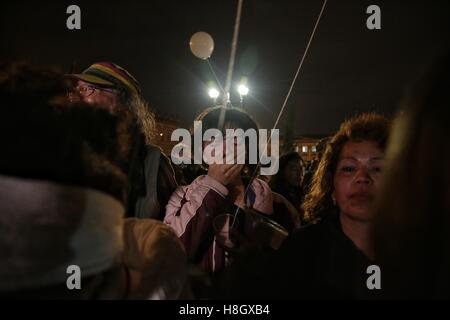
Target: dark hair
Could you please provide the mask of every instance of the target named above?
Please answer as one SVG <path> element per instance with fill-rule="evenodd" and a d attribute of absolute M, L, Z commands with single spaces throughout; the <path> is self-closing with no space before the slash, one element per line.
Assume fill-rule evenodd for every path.
<path fill-rule="evenodd" d="M 100 108 L 93 108 L 82 103 L 70 104 L 66 97 L 66 85 L 61 74 L 26 63 L 0 63 L 0 97 L 3 108 L 0 120 L 0 143 L 2 147 L 2 155 L 0 159 L 0 174 L 36 179 L 49 180 L 65 184 L 91 187 L 110 194 L 121 201 L 125 201 L 126 196 L 127 176 L 130 143 L 133 139 L 129 129 L 132 118 L 113 115 Z"/>
<path fill-rule="evenodd" d="M 206 109 L 195 119 L 202 122 L 202 136 L 207 129 L 218 129 L 225 135 L 225 129 L 232 128 L 241 129 L 245 131 L 249 129 L 255 129 L 258 138 L 258 131 L 259 127 L 257 123 L 248 113 L 241 109 L 237 108 L 230 108 L 219 106 Z M 256 164 L 245 164 L 243 171 L 244 175 L 250 177 L 256 169 Z M 259 156 L 259 140 L 256 149 Z M 248 144 L 246 144 L 246 153 L 248 157 Z"/>
<path fill-rule="evenodd" d="M 277 173 L 272 177 L 269 183 L 269 184 L 274 191 L 286 183 L 283 181 L 284 177 L 284 170 L 289 163 L 293 161 L 299 162 L 303 170 L 304 168 L 304 162 L 299 153 L 294 151 L 293 152 L 289 152 L 282 155 L 279 159 L 279 169 Z"/>
<path fill-rule="evenodd" d="M 0 99 L 3 107 L 0 119 L 0 143 L 2 150 L 0 161 L 0 174 L 30 179 L 51 181 L 61 184 L 95 189 L 108 194 L 122 202 L 126 201 L 127 172 L 130 141 L 134 140 L 129 130 L 131 118 L 113 115 L 101 108 L 93 108 L 82 103 L 71 104 L 66 98 L 66 85 L 62 75 L 47 69 L 24 63 L 0 64 Z M 11 259 L 25 271 L 33 264 L 33 270 L 37 275 L 64 264 L 73 256 L 70 240 L 83 219 L 84 197 L 78 198 L 67 197 L 65 191 L 56 195 L 62 202 L 66 201 L 69 209 L 59 209 L 52 212 L 29 210 L 32 214 L 0 218 L 0 229 L 7 229 L 16 222 L 18 230 L 28 232 L 18 239 L 16 231 L 4 233 L 0 242 L 1 258 Z M 33 288 L 13 289 L 0 292 L 0 297 L 10 296 L 15 298 L 99 298 L 108 296 L 106 284 L 119 281 L 122 270 L 113 264 L 109 270 L 83 278 L 83 290 L 73 290 L 79 292 L 69 292 L 64 283 Z M 51 248 L 51 258 L 41 255 Z M 52 208 L 56 204 L 50 203 L 47 207 Z M 47 229 L 48 233 L 41 231 Z"/>
<path fill-rule="evenodd" d="M 374 249 L 377 259 L 386 270 L 387 280 L 387 292 L 395 297 L 430 298 L 450 298 L 450 279 L 448 273 L 450 266 L 450 163 L 450 128 L 449 124 L 450 114 L 450 98 L 448 92 L 450 85 L 450 51 L 443 56 L 434 64 L 411 89 L 403 101 L 401 111 L 395 119 L 392 136 L 387 152 L 384 177 L 378 198 L 374 205 L 375 220 L 373 226 Z"/>
<path fill-rule="evenodd" d="M 310 220 L 314 220 L 337 212 L 331 196 L 333 191 L 333 179 L 340 153 L 346 142 L 351 141 L 368 141 L 375 142 L 381 150 L 385 149 L 389 133 L 390 123 L 386 117 L 375 113 L 363 113 L 343 122 L 338 130 L 328 143 L 313 178 L 311 188 L 303 205 L 306 217 Z"/>

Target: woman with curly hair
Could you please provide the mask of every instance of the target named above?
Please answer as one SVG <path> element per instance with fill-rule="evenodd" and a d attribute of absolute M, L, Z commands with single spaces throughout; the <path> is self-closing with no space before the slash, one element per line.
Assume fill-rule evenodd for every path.
<path fill-rule="evenodd" d="M 225 296 L 253 297 L 270 298 L 349 298 L 368 297 L 366 282 L 369 276 L 366 272 L 368 266 L 373 264 L 373 254 L 370 248 L 369 234 L 373 219 L 370 208 L 377 194 L 382 174 L 384 152 L 391 123 L 383 116 L 372 113 L 364 113 L 344 122 L 328 144 L 314 176 L 310 192 L 306 197 L 303 207 L 305 214 L 313 223 L 296 231 L 288 238 L 265 266 L 267 272 L 246 276 L 246 285 L 240 286 L 224 293 Z"/>

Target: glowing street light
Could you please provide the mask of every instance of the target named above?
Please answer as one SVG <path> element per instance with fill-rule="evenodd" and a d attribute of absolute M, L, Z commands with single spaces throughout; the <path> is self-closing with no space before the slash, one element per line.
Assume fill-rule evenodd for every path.
<path fill-rule="evenodd" d="M 240 102 L 241 108 L 245 107 L 243 105 L 244 96 L 245 96 L 249 93 L 249 89 L 246 85 L 242 84 L 240 84 L 237 89 L 240 96 Z"/>
<path fill-rule="evenodd" d="M 209 97 L 213 99 L 217 99 L 218 95 L 219 97 L 219 92 L 218 90 L 214 88 L 210 88 L 208 92 Z"/>
<path fill-rule="evenodd" d="M 242 99 L 242 96 L 246 96 L 248 94 L 249 90 L 249 89 L 246 85 L 242 84 L 238 86 L 238 91 Z"/>
<path fill-rule="evenodd" d="M 216 105 L 217 99 L 220 94 L 218 90 L 217 89 L 213 87 L 208 90 L 208 94 L 211 99 L 213 99 L 214 103 L 214 107 Z"/>

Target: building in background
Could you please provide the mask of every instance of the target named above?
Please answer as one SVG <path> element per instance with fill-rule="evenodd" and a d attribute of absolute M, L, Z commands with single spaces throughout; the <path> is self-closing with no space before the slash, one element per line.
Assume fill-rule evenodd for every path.
<path fill-rule="evenodd" d="M 156 115 L 155 124 L 155 131 L 154 144 L 161 148 L 166 155 L 170 157 L 171 151 L 174 146 L 179 142 L 177 141 L 171 141 L 171 135 L 174 130 L 181 127 L 180 122 L 174 117 Z"/>
<path fill-rule="evenodd" d="M 301 136 L 293 139 L 294 150 L 300 154 L 303 160 L 307 161 L 318 160 L 320 159 L 319 153 L 322 152 L 323 144 L 328 135 L 311 135 L 309 136 Z"/>

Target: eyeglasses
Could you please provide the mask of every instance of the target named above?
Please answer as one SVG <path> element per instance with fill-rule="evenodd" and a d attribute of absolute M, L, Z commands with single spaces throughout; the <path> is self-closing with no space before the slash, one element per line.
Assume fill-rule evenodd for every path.
<path fill-rule="evenodd" d="M 107 88 L 99 87 L 92 85 L 81 85 L 83 86 L 78 86 L 68 91 L 68 96 L 72 95 L 73 93 L 77 93 L 83 97 L 88 97 L 92 95 L 96 90 L 116 94 L 117 90 Z"/>

